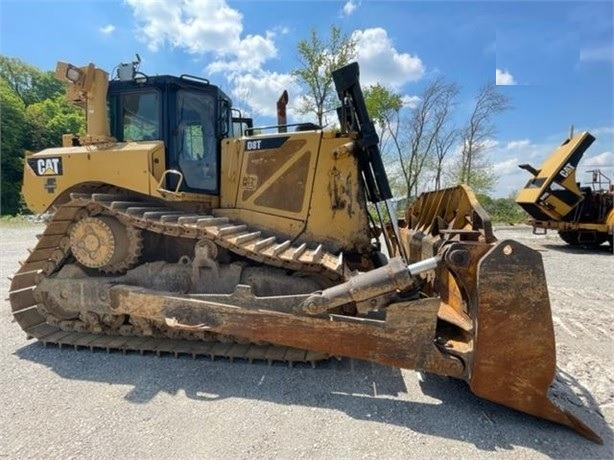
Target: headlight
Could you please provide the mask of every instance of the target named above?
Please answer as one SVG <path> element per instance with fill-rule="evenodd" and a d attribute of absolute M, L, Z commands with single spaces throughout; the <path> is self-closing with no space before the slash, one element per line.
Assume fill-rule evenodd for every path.
<path fill-rule="evenodd" d="M 76 67 L 69 65 L 67 70 L 66 73 L 66 78 L 70 81 L 74 83 L 77 83 L 80 79 L 82 74 L 80 70 Z"/>

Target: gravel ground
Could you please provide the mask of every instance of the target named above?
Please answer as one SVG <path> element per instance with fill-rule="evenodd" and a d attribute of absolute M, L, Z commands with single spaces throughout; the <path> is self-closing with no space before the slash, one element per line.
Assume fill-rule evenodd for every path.
<path fill-rule="evenodd" d="M 597 446 L 563 427 L 513 411 L 474 397 L 464 383 L 358 361 L 334 360 L 315 369 L 203 359 L 161 357 L 146 355 L 64 350 L 29 341 L 12 320 L 6 300 L 1 311 L 0 386 L 0 457 L 54 459 L 158 459 L 177 458 L 270 459 L 329 459 L 486 458 L 613 458 L 614 396 L 613 348 L 614 322 L 614 257 L 607 251 L 570 250 L 554 235 L 534 236 L 526 226 L 496 229 L 499 239 L 514 238 L 539 250 L 543 255 L 553 310 L 560 375 L 571 375 L 575 393 L 592 408 L 591 421 L 606 443 Z M 8 292 L 7 277 L 15 271 L 41 228 L 38 224 L 0 227 L 0 292 Z"/>

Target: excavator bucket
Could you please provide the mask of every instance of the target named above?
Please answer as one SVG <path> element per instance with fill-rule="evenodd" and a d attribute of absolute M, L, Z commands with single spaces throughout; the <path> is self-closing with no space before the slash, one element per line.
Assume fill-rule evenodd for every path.
<path fill-rule="evenodd" d="M 425 193 L 407 209 L 405 227 L 401 229 L 401 243 L 412 264 L 436 254 L 444 254 L 445 263 L 441 264 L 435 277 L 427 281 L 434 294 L 438 293 L 441 297 L 437 341 L 450 354 L 459 356 L 467 366 L 464 378 L 477 396 L 535 416 L 568 426 L 595 442 L 602 443 L 600 437 L 575 415 L 565 408 L 565 399 L 551 390 L 556 371 L 556 352 L 553 326 L 545 273 L 540 253 L 513 240 L 497 241 L 488 216 L 467 186 Z"/>

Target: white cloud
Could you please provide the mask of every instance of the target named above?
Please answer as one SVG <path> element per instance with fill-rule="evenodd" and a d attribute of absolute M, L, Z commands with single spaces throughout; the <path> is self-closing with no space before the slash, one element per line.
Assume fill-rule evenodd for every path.
<path fill-rule="evenodd" d="M 478 143 L 478 148 L 480 148 L 484 151 L 488 151 L 493 149 L 495 148 L 499 145 L 499 141 L 490 138 Z"/>
<path fill-rule="evenodd" d="M 499 85 L 516 85 L 517 83 L 514 78 L 512 74 L 506 70 L 504 70 L 496 69 L 496 84 Z"/>
<path fill-rule="evenodd" d="M 590 132 L 596 136 L 600 137 L 603 136 L 603 137 L 610 136 L 614 135 L 614 126 L 609 126 L 605 127 L 599 127 L 595 129 L 591 129 Z"/>
<path fill-rule="evenodd" d="M 286 35 L 290 33 L 290 29 L 286 26 L 277 26 L 272 30 L 274 31 L 276 35 Z"/>
<path fill-rule="evenodd" d="M 407 95 L 405 95 L 401 97 L 403 106 L 408 108 L 413 109 L 417 107 L 421 100 L 422 99 L 418 96 L 414 95 L 413 96 Z"/>
<path fill-rule="evenodd" d="M 555 146 L 549 146 L 545 144 L 541 145 L 537 145 L 528 139 L 521 139 L 504 142 L 496 146 L 496 147 L 491 153 L 494 164 L 502 163 L 506 163 L 513 158 L 517 163 L 515 164 L 540 162 Z M 536 163 L 534 166 L 538 166 Z"/>
<path fill-rule="evenodd" d="M 249 35 L 241 40 L 241 44 L 239 48 L 233 51 L 228 57 L 218 59 L 207 66 L 207 71 L 211 73 L 222 72 L 237 72 L 237 71 L 258 69 L 270 58 L 275 56 L 277 51 L 273 41 L 273 32 L 267 32 L 265 37 L 258 35 Z"/>
<path fill-rule="evenodd" d="M 230 84 L 229 92 L 235 100 L 240 101 L 258 115 L 275 116 L 275 102 L 283 89 L 288 89 L 296 104 L 300 100 L 301 90 L 289 74 L 271 72 L 265 69 L 267 61 L 279 56 L 275 41 L 279 36 L 288 33 L 288 29 L 279 26 L 263 32 L 245 35 L 243 24 L 244 19 L 240 11 L 228 5 L 225 0 L 183 0 L 179 1 L 135 0 L 124 0 L 132 10 L 137 29 L 137 35 L 153 52 L 165 47 L 180 49 L 198 58 L 205 57 L 208 61 L 206 69 L 208 74 L 223 74 Z M 379 83 L 394 90 L 398 89 L 408 82 L 419 80 L 424 75 L 425 69 L 420 57 L 396 50 L 385 29 L 379 28 L 353 31 L 352 37 L 357 41 L 358 57 L 361 67 L 361 82 L 363 86 Z M 352 13 L 360 4 L 360 0 L 348 0 L 344 7 L 347 14 Z M 403 101 L 410 107 L 416 104 L 416 97 L 406 96 Z M 287 108 L 292 113 L 292 105 Z"/>
<path fill-rule="evenodd" d="M 518 167 L 519 163 L 518 158 L 514 157 L 501 162 L 499 162 L 494 164 L 493 169 L 494 173 L 498 176 L 506 175 L 517 172 L 519 168 Z"/>
<path fill-rule="evenodd" d="M 577 172 L 577 178 L 583 185 L 587 186 L 592 184 L 594 170 L 598 170 L 602 174 L 596 178 L 598 182 L 600 181 L 601 188 L 605 189 L 609 186 L 608 179 L 614 183 L 614 151 L 604 151 L 595 155 L 589 152 L 588 152 L 581 162 Z"/>
<path fill-rule="evenodd" d="M 342 11 L 344 16 L 349 16 L 358 8 L 359 4 L 359 3 L 354 0 L 348 0 L 343 7 Z"/>
<path fill-rule="evenodd" d="M 276 102 L 284 90 L 288 91 L 290 97 L 288 110 L 291 114 L 298 103 L 300 90 L 291 75 L 260 70 L 254 73 L 237 74 L 231 78 L 234 88 L 231 93 L 236 104 L 248 103 L 253 117 L 261 116 L 276 117 Z"/>
<path fill-rule="evenodd" d="M 111 24 L 109 24 L 107 25 L 99 28 L 99 30 L 102 34 L 106 35 L 110 35 L 115 30 L 115 26 Z"/>
<path fill-rule="evenodd" d="M 520 149 L 528 147 L 531 143 L 529 139 L 523 139 L 521 140 L 510 141 L 506 144 L 505 148 L 509 150 L 513 150 Z"/>
<path fill-rule="evenodd" d="M 528 139 L 519 139 L 505 142 L 501 142 L 490 151 L 488 155 L 493 166 L 493 172 L 497 177 L 497 184 L 493 192 L 493 196 L 498 197 L 507 197 L 516 193 L 520 189 L 521 189 L 530 177 L 528 172 L 519 168 L 518 165 L 528 163 L 537 168 L 545 156 L 550 151 L 552 146 L 544 144 L 537 145 Z"/>
<path fill-rule="evenodd" d="M 610 43 L 606 43 L 608 44 L 604 44 L 592 47 L 582 48 L 580 51 L 580 61 L 585 62 L 600 62 L 598 61 L 606 62 L 614 60 L 614 46 Z"/>
<path fill-rule="evenodd" d="M 591 174 L 587 173 L 587 170 L 598 169 L 607 177 L 614 182 L 614 126 L 598 126 L 593 128 L 583 129 L 579 129 L 575 132 L 580 132 L 586 130 L 596 137 L 595 141 L 586 152 L 579 164 L 578 171 L 580 180 L 585 184 L 590 183 L 591 179 Z"/>
<path fill-rule="evenodd" d="M 209 0 L 205 2 L 197 0 L 184 0 L 180 2 L 140 0 L 124 0 L 132 8 L 134 17 L 138 25 L 138 37 L 147 44 L 150 50 L 155 51 L 167 44 L 172 47 L 182 49 L 192 54 L 210 53 L 218 60 L 211 64 L 212 68 L 219 71 L 235 70 L 248 66 L 259 66 L 268 59 L 276 56 L 277 52 L 273 39 L 275 33 L 271 31 L 263 35 L 249 35 L 242 38 L 243 26 L 243 17 L 239 11 L 228 6 L 224 0 Z"/>
<path fill-rule="evenodd" d="M 387 87 L 398 88 L 408 82 L 418 80 L 425 74 L 425 68 L 420 58 L 406 53 L 399 53 L 388 36 L 387 31 L 381 28 L 373 28 L 369 29 L 353 31 L 352 37 L 357 41 L 358 58 L 361 68 L 361 85 L 366 86 L 379 83 Z"/>
<path fill-rule="evenodd" d="M 591 156 L 587 156 L 583 164 L 588 167 L 612 167 L 614 164 L 614 152 L 610 151 L 606 151 L 599 154 Z"/>
<path fill-rule="evenodd" d="M 137 35 L 153 52 L 165 46 L 180 49 L 199 58 L 207 54 L 208 62 L 206 69 L 208 74 L 223 73 L 231 85 L 230 93 L 238 106 L 250 112 L 252 116 L 262 115 L 275 116 L 275 102 L 284 88 L 298 93 L 298 89 L 292 84 L 292 76 L 265 71 L 263 67 L 266 61 L 277 56 L 275 37 L 289 33 L 287 28 L 279 26 L 262 34 L 243 35 L 243 17 L 240 11 L 229 6 L 225 0 L 184 0 L 180 1 L 124 0 L 132 8 L 137 27 Z"/>

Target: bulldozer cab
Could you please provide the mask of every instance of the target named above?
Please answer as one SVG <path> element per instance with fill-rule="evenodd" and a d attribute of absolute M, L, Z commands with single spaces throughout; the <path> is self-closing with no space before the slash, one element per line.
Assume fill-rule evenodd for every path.
<path fill-rule="evenodd" d="M 235 128 L 242 123 L 251 126 L 250 119 L 233 119 L 230 99 L 218 88 L 205 79 L 184 75 L 180 77 L 169 76 L 139 77 L 129 80 L 114 80 L 109 83 L 108 106 L 111 136 L 121 142 L 159 140 L 165 143 L 165 169 L 179 171 L 183 176 L 181 191 L 219 195 L 220 140 L 224 138 L 239 136 L 240 132 L 235 133 Z M 168 174 L 166 188 L 176 189 L 179 175 Z"/>

